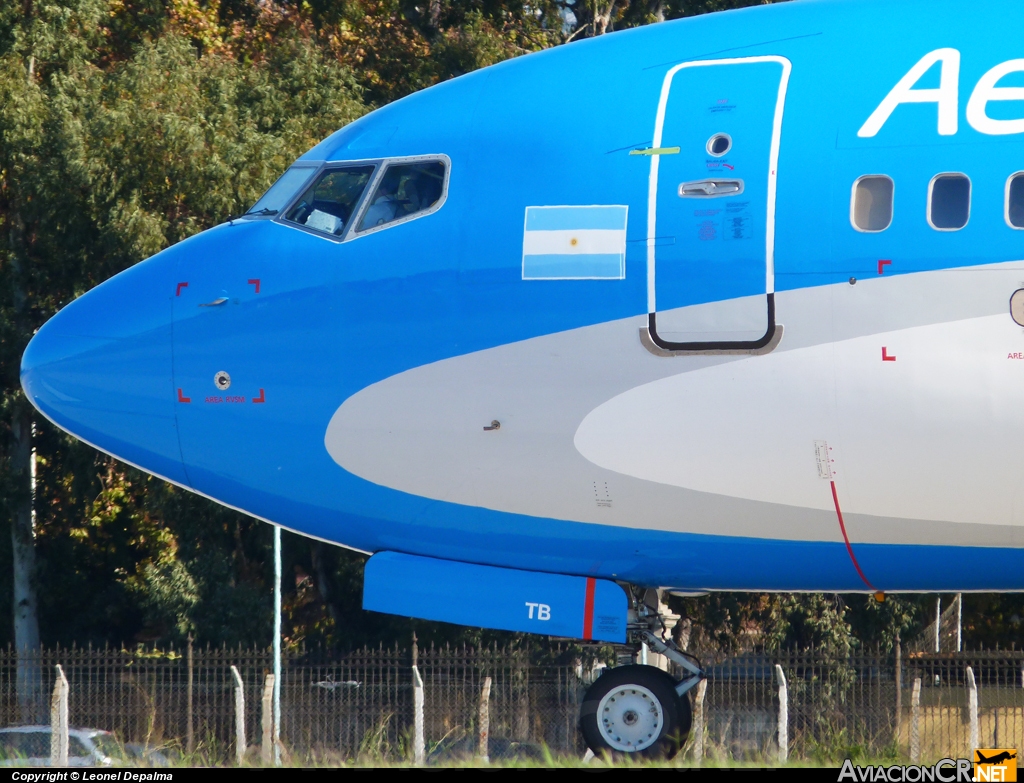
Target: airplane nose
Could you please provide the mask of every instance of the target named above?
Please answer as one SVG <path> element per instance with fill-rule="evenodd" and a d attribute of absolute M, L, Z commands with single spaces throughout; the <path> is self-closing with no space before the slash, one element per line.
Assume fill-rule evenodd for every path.
<path fill-rule="evenodd" d="M 175 420 L 172 368 L 172 308 L 174 261 L 167 251 L 124 271 L 64 307 L 38 330 L 22 356 L 21 383 L 28 398 L 43 415 L 76 437 L 127 462 L 178 483 L 186 484 Z"/>

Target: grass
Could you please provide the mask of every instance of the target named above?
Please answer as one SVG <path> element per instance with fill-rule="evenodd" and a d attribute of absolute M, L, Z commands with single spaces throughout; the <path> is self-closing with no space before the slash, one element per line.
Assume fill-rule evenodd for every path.
<path fill-rule="evenodd" d="M 460 769 L 471 768 L 508 769 L 574 768 L 591 770 L 644 768 L 679 769 L 711 768 L 715 769 L 808 768 L 836 768 L 842 764 L 842 758 L 813 757 L 793 759 L 783 766 L 768 758 L 751 760 L 736 760 L 720 757 L 707 758 L 698 764 L 685 752 L 670 760 L 652 760 L 625 758 L 595 757 L 587 760 L 580 756 L 552 753 L 545 748 L 541 759 L 496 759 L 486 762 L 478 758 L 468 757 L 428 761 L 426 767 Z M 413 768 L 414 764 L 400 753 L 381 753 L 375 748 L 368 752 L 360 752 L 354 758 L 330 751 L 303 755 L 283 754 L 282 766 L 287 768 L 384 769 L 398 769 Z M 173 766 L 178 768 L 201 767 L 235 767 L 234 763 L 221 757 L 214 758 L 200 748 L 191 754 L 182 754 L 173 760 Z M 852 760 L 860 766 L 877 765 L 885 766 L 901 762 L 893 757 L 874 758 L 858 755 Z M 254 768 L 262 767 L 258 746 L 249 749 L 243 767 Z"/>

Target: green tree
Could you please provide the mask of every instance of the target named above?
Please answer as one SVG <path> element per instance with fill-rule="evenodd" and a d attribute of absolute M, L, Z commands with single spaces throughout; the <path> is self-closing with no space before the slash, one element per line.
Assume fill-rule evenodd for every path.
<path fill-rule="evenodd" d="M 299 27 L 289 27 L 244 64 L 230 51 L 210 45 L 203 54 L 190 38 L 173 30 L 174 15 L 126 13 L 124 3 L 75 0 L 2 11 L 0 35 L 0 296 L 0 510 L 11 531 L 18 645 L 35 646 L 35 586 L 42 585 L 42 638 L 47 641 L 132 638 L 176 639 L 201 624 L 211 637 L 251 641 L 258 631 L 245 614 L 266 585 L 266 575 L 249 568 L 238 553 L 258 540 L 251 558 L 264 563 L 268 529 L 196 497 L 180 502 L 180 493 L 71 441 L 40 420 L 32 443 L 33 413 L 21 394 L 18 373 L 21 354 L 33 331 L 61 305 L 129 265 L 248 206 L 297 155 L 365 111 L 353 73 Z M 34 444 L 39 462 L 38 523 L 33 536 L 28 476 L 29 454 Z M 241 544 L 216 534 L 244 529 Z M 34 556 L 39 555 L 40 580 L 32 578 Z M 127 32 L 138 40 L 115 40 Z M 235 579 L 239 589 L 223 589 Z"/>

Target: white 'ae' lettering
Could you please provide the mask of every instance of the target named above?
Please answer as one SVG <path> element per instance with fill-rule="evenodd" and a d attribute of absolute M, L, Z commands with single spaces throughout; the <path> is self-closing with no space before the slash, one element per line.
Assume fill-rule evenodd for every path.
<path fill-rule="evenodd" d="M 861 127 L 857 135 L 863 139 L 875 136 L 898 106 L 905 103 L 937 103 L 938 121 L 937 126 L 939 135 L 956 135 L 958 128 L 958 91 L 960 51 L 950 48 L 942 48 L 930 52 L 920 59 L 898 82 Z M 936 62 L 941 62 L 940 84 L 938 88 L 914 89 L 915 85 Z"/>
<path fill-rule="evenodd" d="M 958 130 L 958 100 L 960 51 L 950 48 L 942 48 L 928 53 L 917 62 L 885 97 L 859 130 L 857 135 L 862 138 L 875 137 L 901 103 L 935 103 L 937 107 L 937 128 L 939 135 L 955 135 Z M 1013 59 L 998 64 L 985 73 L 976 84 L 966 106 L 966 119 L 973 129 L 987 135 L 1008 135 L 1024 133 L 1024 107 L 1020 117 L 1015 119 L 994 119 L 988 115 L 988 104 L 993 102 L 1024 101 L 1024 86 L 997 86 L 999 81 L 1009 74 L 1024 72 L 1024 59 Z M 938 88 L 914 88 L 923 75 L 937 63 L 941 63 L 940 83 Z"/>
<path fill-rule="evenodd" d="M 1008 74 L 1024 71 L 1024 59 L 1015 59 L 998 64 L 983 75 L 977 84 L 968 102 L 966 112 L 967 121 L 975 130 L 988 135 L 1002 135 L 1024 133 L 1024 118 L 1003 120 L 990 118 L 987 113 L 987 103 L 994 101 L 1017 101 L 1024 100 L 1024 87 L 996 87 L 997 82 Z"/>

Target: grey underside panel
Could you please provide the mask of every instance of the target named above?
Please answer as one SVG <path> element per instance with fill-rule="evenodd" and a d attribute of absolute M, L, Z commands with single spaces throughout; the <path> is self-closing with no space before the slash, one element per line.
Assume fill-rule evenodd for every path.
<path fill-rule="evenodd" d="M 371 386 L 349 399 L 336 414 L 327 435 L 327 448 L 342 467 L 373 482 L 434 499 L 536 516 L 626 527 L 700 534 L 841 542 L 834 510 L 813 509 L 737 498 L 653 482 L 601 468 L 583 457 L 574 445 L 574 433 L 587 414 L 613 397 L 649 382 L 730 362 L 757 360 L 739 356 L 657 356 L 642 347 L 638 335 L 647 318 L 643 315 L 514 343 L 416 368 Z M 1024 280 L 1024 263 L 879 278 L 839 285 L 777 292 L 777 321 L 785 326 L 779 352 L 902 329 L 1007 313 L 1008 294 Z M 965 544 L 964 524 L 935 520 L 898 519 L 850 513 L 844 515 L 850 537 L 858 542 Z M 971 524 L 969 542 L 979 546 L 1006 546 L 1006 525 Z M 502 422 L 499 431 L 483 431 L 493 419 Z"/>

